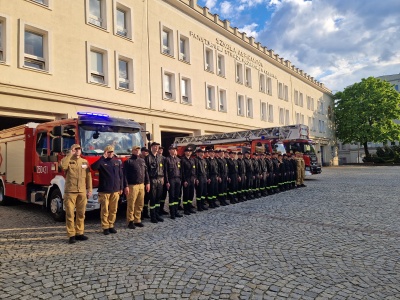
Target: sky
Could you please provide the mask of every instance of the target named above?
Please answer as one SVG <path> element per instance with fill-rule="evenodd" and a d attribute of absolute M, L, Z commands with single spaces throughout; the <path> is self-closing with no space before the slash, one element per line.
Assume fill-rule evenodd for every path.
<path fill-rule="evenodd" d="M 246 32 L 248 36 L 252 36 L 260 43 L 291 62 L 296 66 L 326 85 L 334 93 L 367 77 L 400 74 L 400 0 L 198 0 L 199 5 L 208 7 L 212 13 L 217 13 L 222 20 L 229 19 L 232 27 L 238 27 L 239 31 Z"/>

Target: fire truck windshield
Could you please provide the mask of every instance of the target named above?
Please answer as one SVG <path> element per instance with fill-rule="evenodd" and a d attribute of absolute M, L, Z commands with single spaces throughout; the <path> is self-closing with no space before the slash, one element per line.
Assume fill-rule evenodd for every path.
<path fill-rule="evenodd" d="M 286 147 L 288 152 L 292 151 L 294 153 L 295 151 L 299 151 L 305 154 L 315 154 L 315 150 L 312 144 L 308 142 L 292 142 L 286 145 Z"/>
<path fill-rule="evenodd" d="M 131 150 L 133 146 L 138 146 L 142 147 L 144 144 L 140 132 L 133 133 L 131 132 L 120 132 L 121 128 L 110 126 L 103 126 L 101 129 L 95 130 L 79 127 L 79 133 L 82 150 L 83 154 L 88 155 L 98 155 L 104 153 L 104 148 L 108 145 L 112 145 L 116 154 L 121 155 L 127 155 L 131 154 Z"/>

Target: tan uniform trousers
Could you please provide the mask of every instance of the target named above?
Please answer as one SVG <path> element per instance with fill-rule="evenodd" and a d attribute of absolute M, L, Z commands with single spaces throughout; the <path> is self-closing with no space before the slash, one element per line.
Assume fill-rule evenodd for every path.
<path fill-rule="evenodd" d="M 99 193 L 99 201 L 101 205 L 101 225 L 103 230 L 106 229 L 113 228 L 116 220 L 116 216 L 118 205 L 118 201 L 120 196 L 118 191 L 114 193 Z"/>
<path fill-rule="evenodd" d="M 72 237 L 78 235 L 83 235 L 84 231 L 84 225 L 85 213 L 87 201 L 87 197 L 86 193 L 64 193 L 64 203 L 66 215 L 66 225 L 67 233 L 68 237 Z"/>
<path fill-rule="evenodd" d="M 134 185 L 129 185 L 129 194 L 127 198 L 127 221 L 128 223 L 133 221 L 135 223 L 140 223 L 141 221 L 141 213 L 143 209 L 144 205 L 144 201 L 145 191 L 144 184 L 138 184 Z"/>

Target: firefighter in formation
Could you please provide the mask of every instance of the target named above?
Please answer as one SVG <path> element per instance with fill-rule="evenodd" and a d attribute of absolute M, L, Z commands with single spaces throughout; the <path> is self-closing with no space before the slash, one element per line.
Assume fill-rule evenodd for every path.
<path fill-rule="evenodd" d="M 127 219 L 128 228 L 143 227 L 142 219 L 150 217 L 152 223 L 164 222 L 162 214 L 169 214 L 171 219 L 180 218 L 179 210 L 183 205 L 183 214 L 190 215 L 199 212 L 218 207 L 267 196 L 294 188 L 304 187 L 305 164 L 301 153 L 296 151 L 295 155 L 275 152 L 271 153 L 260 153 L 240 152 L 186 147 L 181 158 L 177 157 L 177 149 L 173 146 L 169 147 L 169 157 L 163 157 L 159 143 L 153 142 L 150 146 L 150 150 L 136 146 L 132 150 L 132 156 L 123 164 L 114 154 L 112 145 L 107 146 L 102 157 L 90 167 L 99 172 L 100 180 L 99 190 L 101 194 L 102 210 L 101 209 L 103 234 L 116 233 L 114 227 L 118 195 L 124 192 L 128 200 Z M 62 160 L 62 167 L 67 172 L 66 183 L 67 230 L 70 243 L 88 238 L 83 235 L 84 205 L 86 201 L 86 192 L 90 194 L 92 189 L 88 162 L 79 158 L 80 145 L 73 145 L 71 155 Z M 73 182 L 76 182 L 73 163 L 80 167 L 78 171 L 87 175 L 77 175 L 82 181 L 79 186 L 73 189 Z M 168 193 L 169 213 L 164 210 L 166 195 Z M 74 223 L 72 211 L 76 209 L 78 219 Z"/>

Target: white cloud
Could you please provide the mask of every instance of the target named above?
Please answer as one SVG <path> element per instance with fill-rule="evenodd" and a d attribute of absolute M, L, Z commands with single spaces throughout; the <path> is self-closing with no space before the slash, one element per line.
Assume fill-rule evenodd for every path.
<path fill-rule="evenodd" d="M 206 0 L 205 5 L 207 7 L 211 10 L 216 6 L 217 0 Z"/>
<path fill-rule="evenodd" d="M 222 17 L 223 15 L 226 18 L 230 18 L 233 14 L 233 7 L 229 1 L 223 1 L 221 4 L 220 9 Z"/>
<path fill-rule="evenodd" d="M 258 34 L 259 33 L 255 30 L 258 25 L 259 24 L 253 23 L 251 24 L 243 26 L 245 27 L 239 28 L 239 31 L 244 32 L 246 33 L 248 37 L 252 37 L 257 38 Z"/>

